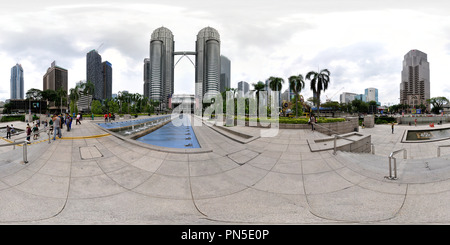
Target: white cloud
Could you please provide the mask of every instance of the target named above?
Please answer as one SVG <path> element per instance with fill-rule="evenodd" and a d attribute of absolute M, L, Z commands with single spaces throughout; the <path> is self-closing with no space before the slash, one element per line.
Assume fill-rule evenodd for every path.
<path fill-rule="evenodd" d="M 450 22 L 448 1 L 384 1 L 311 1 L 216 1 L 212 2 L 200 0 L 186 1 L 104 1 L 82 1 L 76 4 L 53 1 L 25 2 L 20 0 L 17 5 L 5 4 L 0 11 L 0 100 L 9 99 L 10 68 L 17 63 L 22 63 L 25 73 L 25 89 L 34 88 L 42 89 L 42 77 L 53 60 L 69 71 L 69 87 L 74 86 L 76 81 L 85 80 L 86 53 L 104 43 L 100 53 L 103 59 L 111 62 L 113 66 L 113 93 L 123 90 L 142 93 L 143 81 L 143 59 L 149 56 L 149 44 L 151 32 L 162 25 L 168 28 L 175 34 L 175 51 L 194 51 L 197 32 L 208 25 L 217 29 L 221 36 L 221 53 L 231 60 L 231 85 L 235 87 L 239 81 L 254 83 L 272 76 L 278 76 L 285 79 L 294 74 L 305 74 L 312 69 L 327 68 L 331 71 L 331 82 L 328 90 L 323 94 L 324 98 L 341 92 L 343 86 L 347 92 L 363 93 L 366 87 L 378 87 L 381 103 L 398 103 L 402 57 L 411 49 L 418 49 L 428 54 L 431 70 L 431 96 L 449 96 L 443 92 L 450 91 L 445 72 L 450 65 L 449 39 Z M 175 93 L 193 93 L 194 83 L 194 69 L 188 59 L 184 58 L 177 66 L 175 72 Z M 312 95 L 307 84 L 304 94 L 305 98 Z"/>

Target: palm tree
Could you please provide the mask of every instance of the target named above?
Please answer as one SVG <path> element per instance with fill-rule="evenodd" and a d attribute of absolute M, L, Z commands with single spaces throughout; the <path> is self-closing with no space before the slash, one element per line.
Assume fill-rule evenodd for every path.
<path fill-rule="evenodd" d="M 298 118 L 298 104 L 300 93 L 305 86 L 305 84 L 303 76 L 300 74 L 297 76 L 294 75 L 288 78 L 289 81 L 290 89 L 291 90 L 295 93 L 296 97 L 295 106 L 296 104 L 296 116 L 294 117 Z"/>
<path fill-rule="evenodd" d="M 252 86 L 254 87 L 254 91 L 256 91 L 257 109 L 259 106 L 259 95 L 260 91 L 262 91 L 266 88 L 265 83 L 264 83 L 261 81 L 257 82 L 259 83 L 253 83 Z"/>
<path fill-rule="evenodd" d="M 271 76 L 268 80 L 269 82 L 269 86 L 271 90 L 276 91 L 281 91 L 282 85 L 284 83 L 284 79 L 283 79 L 279 77 L 275 77 Z"/>
<path fill-rule="evenodd" d="M 58 96 L 60 99 L 60 109 L 62 114 L 62 107 L 63 97 L 66 98 L 67 96 L 67 91 L 63 89 L 65 88 L 61 87 L 56 91 Z"/>
<path fill-rule="evenodd" d="M 328 69 L 324 69 L 319 72 L 311 71 L 307 73 L 306 78 L 307 79 L 311 81 L 310 83 L 310 87 L 313 92 L 314 96 L 317 100 L 316 106 L 318 110 L 318 113 L 320 113 L 320 97 L 321 91 L 325 91 L 328 87 L 328 85 L 330 81 L 330 73 Z"/>

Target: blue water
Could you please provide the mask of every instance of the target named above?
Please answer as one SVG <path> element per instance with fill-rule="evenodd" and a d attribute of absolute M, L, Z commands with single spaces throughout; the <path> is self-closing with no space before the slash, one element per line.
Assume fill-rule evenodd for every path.
<path fill-rule="evenodd" d="M 160 117 L 154 117 L 150 118 L 133 120 L 116 122 L 98 123 L 98 125 L 106 129 L 120 128 L 123 127 L 135 125 L 156 120 L 162 118 L 167 117 L 169 116 L 162 116 Z"/>
<path fill-rule="evenodd" d="M 190 122 L 190 116 L 186 116 L 180 115 L 180 117 L 174 119 L 169 123 L 156 130 L 151 133 L 141 137 L 135 140 L 148 144 L 155 145 L 164 147 L 177 148 L 200 148 L 199 142 L 196 137 Z"/>

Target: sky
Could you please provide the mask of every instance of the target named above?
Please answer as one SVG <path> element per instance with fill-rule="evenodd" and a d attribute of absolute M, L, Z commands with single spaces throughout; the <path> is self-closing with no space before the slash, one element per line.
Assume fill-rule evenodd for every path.
<path fill-rule="evenodd" d="M 430 66 L 431 97 L 443 96 L 450 97 L 450 82 L 447 74 L 450 69 L 450 0 L 395 0 L 277 0 L 126 0 L 32 1 L 19 1 L 0 2 L 0 102 L 10 98 L 11 67 L 20 63 L 24 70 L 25 92 L 31 88 L 43 89 L 42 79 L 52 62 L 68 70 L 69 88 L 73 88 L 78 81 L 86 80 L 86 53 L 97 48 L 103 60 L 113 64 L 113 93 L 126 90 L 132 93 L 143 93 L 143 60 L 149 57 L 150 50 L 149 45 L 152 32 L 163 25 L 174 33 L 175 51 L 195 51 L 195 43 L 198 32 L 205 27 L 212 27 L 219 32 L 221 43 L 220 52 L 231 60 L 231 87 L 236 88 L 239 81 L 245 81 L 250 84 L 265 80 L 271 76 L 282 77 L 285 81 L 282 90 L 288 89 L 288 77 L 328 68 L 331 73 L 329 87 L 322 93 L 321 100 L 339 101 L 339 95 L 343 92 L 363 94 L 365 88 L 374 87 L 378 89 L 378 97 L 382 105 L 399 104 L 402 63 L 404 55 L 414 49 L 427 53 Z M 194 67 L 188 59 L 182 58 L 175 68 L 175 94 L 194 93 Z M 306 85 L 301 94 L 306 98 L 313 97 L 306 79 Z"/>

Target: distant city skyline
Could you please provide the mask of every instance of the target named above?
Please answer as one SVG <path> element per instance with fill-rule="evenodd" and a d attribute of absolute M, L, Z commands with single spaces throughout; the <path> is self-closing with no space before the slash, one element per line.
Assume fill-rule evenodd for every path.
<path fill-rule="evenodd" d="M 125 3 L 115 0 L 94 3 L 84 0 L 75 3 L 44 1 L 21 1 L 17 3 L 2 3 L 0 19 L 4 24 L 0 28 L 0 80 L 0 100 L 4 101 L 10 97 L 10 67 L 19 62 L 24 69 L 25 92 L 31 88 L 42 89 L 42 77 L 50 62 L 56 60 L 69 71 L 68 86 L 72 89 L 77 81 L 86 80 L 86 53 L 102 45 L 100 53 L 114 65 L 114 82 L 112 92 L 127 90 L 133 93 L 143 93 L 143 60 L 148 57 L 149 38 L 153 30 L 161 26 L 169 27 L 176 35 L 177 45 L 175 50 L 195 50 L 195 37 L 191 35 L 205 26 L 213 26 L 221 32 L 221 50 L 233 63 L 230 85 L 235 89 L 241 80 L 250 84 L 265 80 L 271 76 L 282 77 L 285 81 L 292 75 L 305 74 L 312 70 L 327 69 L 331 72 L 329 89 L 322 93 L 322 101 L 333 95 L 332 101 L 340 100 L 335 94 L 343 87 L 358 91 L 371 87 L 378 87 L 381 104 L 399 104 L 399 98 L 403 55 L 413 49 L 424 51 L 432 62 L 430 77 L 430 97 L 450 96 L 450 86 L 446 72 L 450 66 L 450 35 L 448 31 L 450 20 L 450 2 L 437 0 L 404 2 L 387 0 L 355 2 L 350 0 L 336 1 L 284 1 L 280 3 L 269 1 L 215 1 L 212 5 L 205 1 L 151 1 L 132 0 Z M 195 75 L 191 63 L 184 58 L 176 67 L 174 80 L 175 94 L 194 94 Z M 302 95 L 306 98 L 312 97 L 312 93 L 306 85 Z M 283 92 L 289 86 L 285 83 L 282 88 Z"/>

